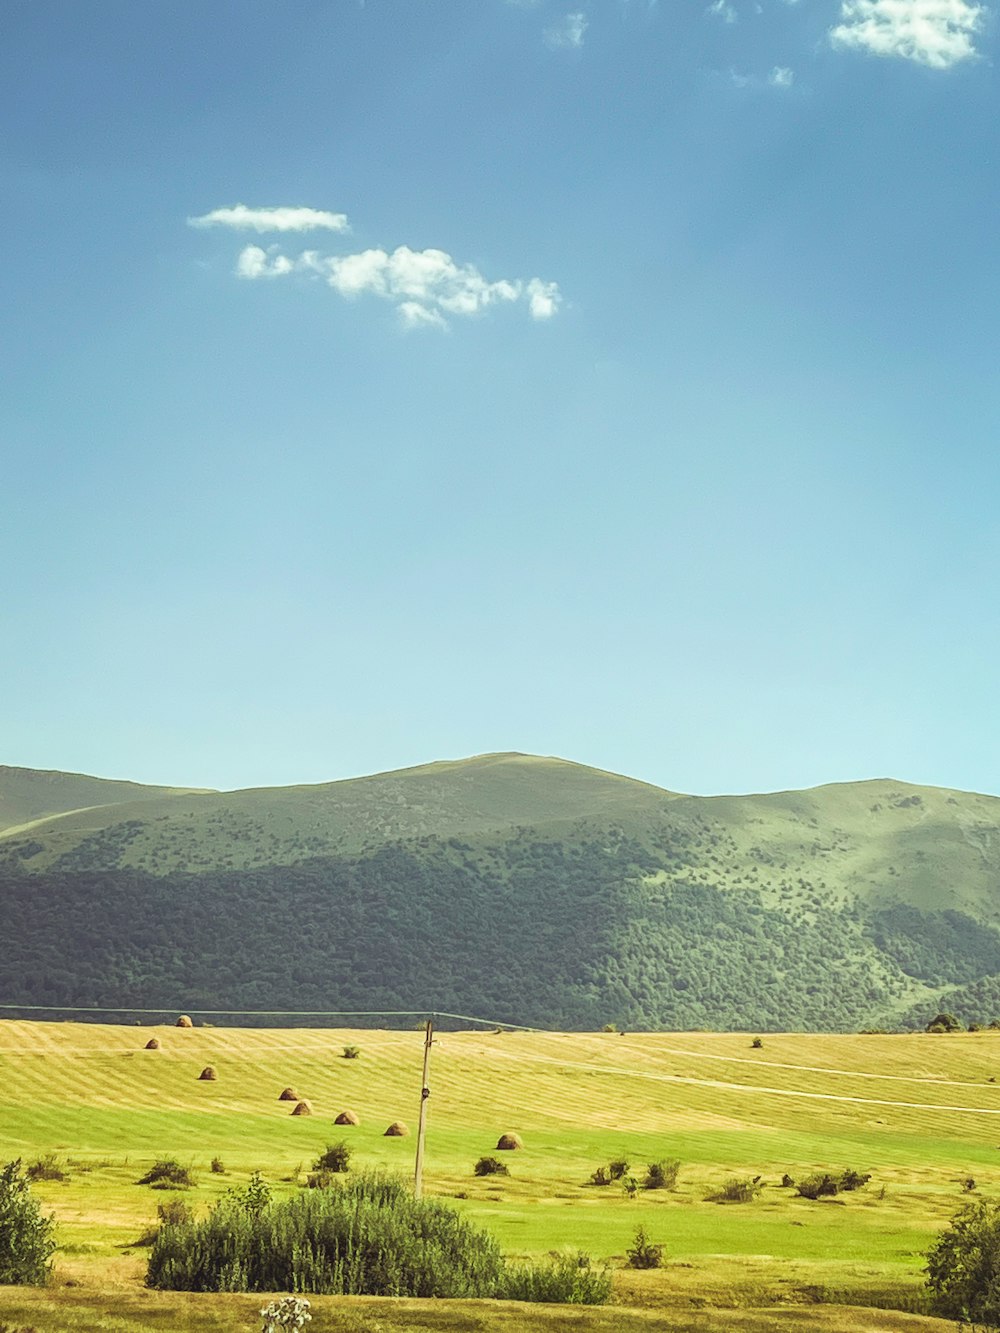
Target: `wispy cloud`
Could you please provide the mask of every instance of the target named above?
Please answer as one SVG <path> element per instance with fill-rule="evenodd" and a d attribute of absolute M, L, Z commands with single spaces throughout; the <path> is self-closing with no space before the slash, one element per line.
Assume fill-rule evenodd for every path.
<path fill-rule="evenodd" d="M 728 0 L 712 0 L 705 12 L 709 15 L 720 19 L 729 25 L 737 22 L 738 16 L 736 9 Z"/>
<path fill-rule="evenodd" d="M 775 66 L 771 71 L 768 77 L 768 84 L 773 87 L 778 88 L 787 88 L 791 87 L 794 81 L 794 71 L 788 67 Z"/>
<path fill-rule="evenodd" d="M 242 203 L 229 207 L 220 207 L 200 216 L 187 218 L 188 225 L 198 228 L 206 228 L 219 226 L 242 230 L 252 230 L 259 233 L 276 232 L 301 232 L 324 229 L 341 232 L 349 230 L 347 216 L 342 213 L 336 213 L 303 207 L 274 207 L 250 208 Z"/>
<path fill-rule="evenodd" d="M 977 54 L 973 39 L 983 20 L 984 8 L 967 0 L 843 0 L 840 15 L 841 22 L 830 30 L 829 37 L 833 46 L 865 50 L 878 56 L 902 58 L 936 68 L 948 68 Z"/>
<path fill-rule="evenodd" d="M 472 317 L 496 305 L 522 303 L 535 321 L 554 317 L 562 300 L 557 283 L 536 278 L 488 280 L 474 265 L 457 263 L 447 252 L 436 249 L 415 250 L 403 245 L 390 252 L 380 248 L 339 255 L 324 255 L 309 249 L 293 259 L 272 246 L 267 250 L 250 244 L 241 251 L 236 264 L 235 275 L 244 280 L 274 279 L 297 273 L 320 278 L 341 297 L 351 299 L 372 295 L 393 303 L 405 328 L 448 327 L 448 317 Z"/>
<path fill-rule="evenodd" d="M 553 48 L 576 49 L 582 47 L 588 26 L 588 20 L 582 11 L 568 12 L 560 22 L 549 27 L 544 34 L 547 44 Z"/>

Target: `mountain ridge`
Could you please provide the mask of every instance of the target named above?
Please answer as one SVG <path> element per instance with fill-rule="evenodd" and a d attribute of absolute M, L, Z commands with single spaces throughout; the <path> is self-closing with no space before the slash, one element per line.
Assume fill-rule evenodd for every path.
<path fill-rule="evenodd" d="M 1000 798 L 882 779 L 740 796 L 693 797 L 554 757 L 503 752 L 320 784 L 217 792 L 124 784 L 122 800 L 59 812 L 0 833 L 0 934 L 11 943 L 0 973 L 0 996 L 19 1000 L 149 1002 L 216 1008 L 313 1007 L 432 1007 L 571 1027 L 618 1020 L 631 1026 L 822 1027 L 894 1023 L 954 993 L 981 1022 L 1000 987 Z M 297 983 L 260 961 L 270 948 L 288 951 Z M 24 795 L 25 770 L 0 769 L 0 803 L 6 779 Z M 113 794 L 104 781 L 79 774 L 79 791 Z M 68 802 L 72 784 L 63 780 L 58 799 Z"/>

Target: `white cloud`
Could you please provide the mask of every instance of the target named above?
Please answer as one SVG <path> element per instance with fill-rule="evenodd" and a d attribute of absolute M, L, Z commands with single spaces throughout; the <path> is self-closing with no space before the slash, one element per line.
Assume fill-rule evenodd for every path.
<path fill-rule="evenodd" d="M 440 313 L 413 301 L 405 301 L 398 307 L 401 318 L 405 327 L 409 328 L 428 327 L 447 328 L 447 323 Z"/>
<path fill-rule="evenodd" d="M 866 50 L 878 56 L 903 58 L 936 68 L 946 68 L 976 55 L 973 37 L 983 21 L 983 6 L 964 0 L 842 0 L 839 24 L 830 30 L 829 37 L 834 46 Z"/>
<path fill-rule="evenodd" d="M 235 272 L 241 278 L 252 279 L 283 276 L 293 271 L 295 265 L 286 257 L 279 254 L 272 257 L 258 246 L 249 245 L 239 254 Z"/>
<path fill-rule="evenodd" d="M 560 22 L 548 28 L 545 33 L 545 40 L 551 47 L 577 49 L 582 47 L 586 31 L 589 25 L 584 12 L 569 12 Z"/>
<path fill-rule="evenodd" d="M 414 250 L 403 245 L 390 252 L 379 247 L 344 255 L 325 256 L 311 249 L 294 258 L 252 245 L 241 251 L 235 273 L 245 279 L 275 278 L 297 272 L 320 276 L 338 295 L 351 300 L 369 294 L 394 303 L 406 328 L 447 327 L 447 316 L 475 316 L 494 305 L 524 302 L 532 319 L 543 321 L 556 315 L 562 298 L 557 284 L 537 278 L 487 280 L 475 266 L 458 264 L 448 253 L 437 249 Z"/>
<path fill-rule="evenodd" d="M 775 66 L 771 71 L 768 77 L 768 84 L 773 87 L 780 88 L 787 88 L 791 87 L 794 81 L 794 71 L 788 67 Z"/>
<path fill-rule="evenodd" d="M 733 5 L 727 0 L 712 0 L 705 12 L 710 15 L 720 18 L 727 24 L 732 24 L 736 22 L 738 18 L 737 12 Z"/>
<path fill-rule="evenodd" d="M 280 207 L 250 208 L 242 203 L 231 207 L 217 208 L 201 216 L 187 218 L 188 224 L 193 227 L 203 228 L 221 226 L 259 232 L 298 232 L 320 229 L 339 231 L 349 230 L 347 216 L 343 214 L 302 207 Z"/>

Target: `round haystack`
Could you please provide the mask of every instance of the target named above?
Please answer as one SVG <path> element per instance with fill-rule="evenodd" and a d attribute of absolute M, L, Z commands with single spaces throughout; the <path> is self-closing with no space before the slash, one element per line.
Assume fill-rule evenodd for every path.
<path fill-rule="evenodd" d="M 206 1066 L 199 1075 L 199 1080 L 208 1081 L 215 1081 L 217 1078 L 217 1074 L 216 1069 L 212 1066 Z"/>
<path fill-rule="evenodd" d="M 515 1150 L 522 1149 L 524 1145 L 520 1137 L 515 1133 L 505 1133 L 500 1136 L 496 1146 L 498 1150 Z"/>
<path fill-rule="evenodd" d="M 299 1100 L 296 1104 L 291 1113 L 294 1116 L 311 1116 L 313 1113 L 310 1102 L 306 1100 Z"/>
<path fill-rule="evenodd" d="M 334 1124 L 339 1125 L 360 1125 L 360 1119 L 356 1113 L 351 1110 L 344 1110 L 334 1119 Z"/>
<path fill-rule="evenodd" d="M 278 1101 L 292 1101 L 297 1102 L 301 1100 L 296 1091 L 291 1087 L 285 1087 L 278 1096 Z"/>
<path fill-rule="evenodd" d="M 160 1041 L 155 1037 L 151 1037 L 147 1042 L 144 1049 L 149 1050 L 155 1050 L 160 1049 Z"/>
<path fill-rule="evenodd" d="M 384 1134 L 385 1137 L 404 1137 L 409 1135 L 409 1130 L 405 1123 L 397 1121 L 389 1125 Z"/>
<path fill-rule="evenodd" d="M 176 1021 L 175 1026 L 179 1028 L 192 1028 L 194 1025 L 190 1017 L 182 1014 L 178 1018 Z"/>

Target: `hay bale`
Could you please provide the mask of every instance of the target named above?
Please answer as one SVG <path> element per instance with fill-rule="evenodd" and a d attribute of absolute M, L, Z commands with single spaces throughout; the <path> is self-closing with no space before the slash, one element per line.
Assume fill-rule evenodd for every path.
<path fill-rule="evenodd" d="M 155 1037 L 151 1037 L 145 1045 L 144 1049 L 149 1050 L 156 1050 L 160 1049 L 160 1041 Z"/>
<path fill-rule="evenodd" d="M 206 1081 L 215 1081 L 217 1078 L 217 1074 L 216 1069 L 212 1066 L 206 1066 L 199 1075 L 199 1080 Z"/>
<path fill-rule="evenodd" d="M 294 1116 L 311 1116 L 313 1113 L 311 1105 L 309 1101 L 304 1099 L 298 1101 L 291 1113 Z"/>
<path fill-rule="evenodd" d="M 284 1088 L 279 1095 L 278 1101 L 293 1101 L 298 1103 L 301 1099 L 295 1090 L 290 1086 Z"/>
<path fill-rule="evenodd" d="M 409 1135 L 409 1130 L 404 1122 L 396 1121 L 389 1125 L 384 1134 L 385 1137 L 404 1137 Z"/>
<path fill-rule="evenodd" d="M 498 1150 L 514 1150 L 523 1149 L 523 1143 L 520 1137 L 515 1133 L 505 1133 L 500 1136 L 496 1146 Z"/>
<path fill-rule="evenodd" d="M 334 1124 L 339 1125 L 360 1125 L 360 1119 L 356 1113 L 351 1110 L 344 1110 L 334 1119 Z"/>
<path fill-rule="evenodd" d="M 190 1017 L 182 1014 L 178 1018 L 176 1021 L 175 1026 L 179 1028 L 193 1028 L 194 1025 Z"/>

